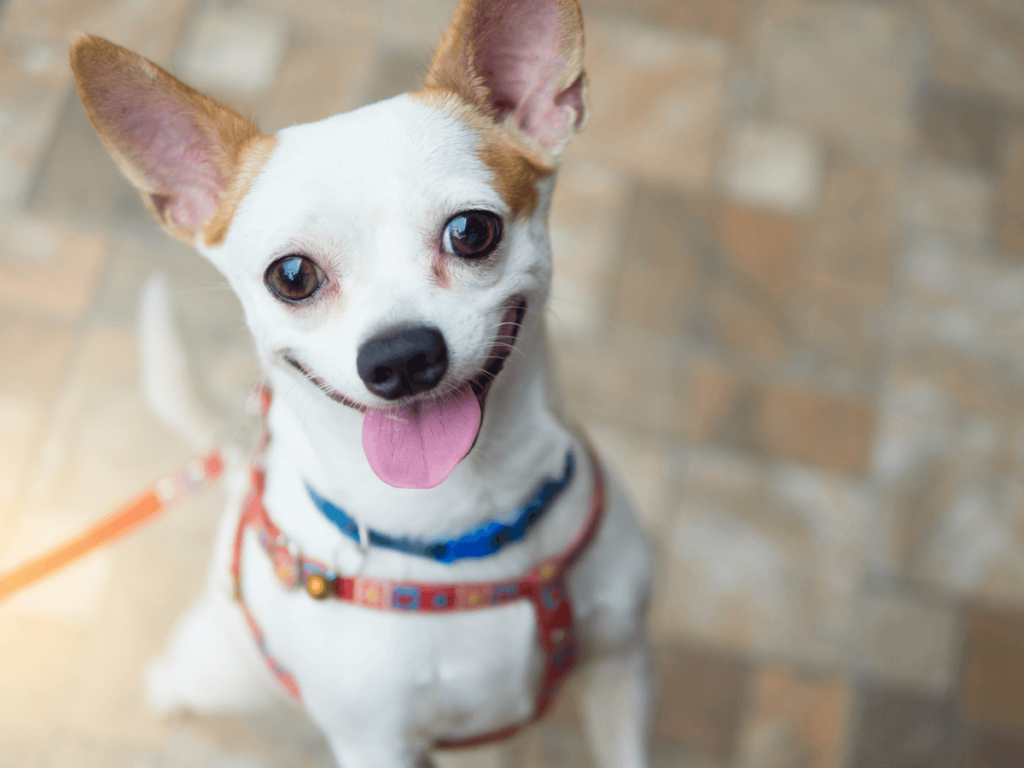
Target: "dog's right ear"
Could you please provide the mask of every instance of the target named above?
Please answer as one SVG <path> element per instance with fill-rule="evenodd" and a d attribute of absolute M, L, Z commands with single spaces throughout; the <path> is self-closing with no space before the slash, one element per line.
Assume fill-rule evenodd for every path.
<path fill-rule="evenodd" d="M 582 15 L 577 0 L 462 0 L 432 62 L 423 86 L 454 92 L 485 115 L 552 157 L 557 157 L 586 120 L 586 80 L 583 67 L 584 41 Z"/>
<path fill-rule="evenodd" d="M 170 233 L 191 244 L 217 245 L 223 240 L 238 202 L 274 147 L 274 139 L 264 136 L 251 121 L 187 86 L 150 61 L 102 38 L 78 34 L 72 42 L 70 58 L 80 97 L 93 124 L 113 158 L 142 195 L 144 202 Z"/>

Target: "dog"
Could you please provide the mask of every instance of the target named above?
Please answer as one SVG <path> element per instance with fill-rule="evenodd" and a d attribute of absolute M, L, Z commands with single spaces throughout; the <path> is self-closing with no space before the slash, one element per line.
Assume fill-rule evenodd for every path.
<path fill-rule="evenodd" d="M 82 101 L 105 146 L 166 231 L 192 245 L 224 274 L 243 307 L 268 384 L 262 395 L 266 436 L 219 529 L 207 589 L 176 626 L 164 656 L 147 670 L 147 696 L 160 711 L 227 712 L 267 707 L 285 697 L 299 700 L 323 732 L 340 767 L 427 766 L 436 750 L 499 739 L 544 714 L 569 671 L 577 670 L 580 712 L 599 766 L 645 766 L 652 680 L 644 626 L 652 577 L 650 549 L 622 490 L 564 416 L 551 372 L 543 313 L 552 275 L 547 219 L 559 156 L 587 118 L 582 16 L 576 0 L 462 0 L 419 91 L 267 136 L 245 117 L 199 93 L 143 58 L 97 36 L 76 36 L 70 61 Z"/>

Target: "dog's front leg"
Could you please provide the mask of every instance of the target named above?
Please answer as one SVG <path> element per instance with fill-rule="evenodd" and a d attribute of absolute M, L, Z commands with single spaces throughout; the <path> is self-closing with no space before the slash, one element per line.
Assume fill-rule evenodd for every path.
<path fill-rule="evenodd" d="M 652 706 L 652 674 L 648 650 L 641 640 L 620 651 L 603 655 L 591 661 L 581 671 L 580 708 L 591 749 L 599 768 L 644 768 L 647 764 L 647 743 Z"/>
<path fill-rule="evenodd" d="M 510 750 L 506 744 L 499 744 L 467 749 L 461 749 L 438 752 L 433 755 L 433 761 L 436 768 L 511 768 L 521 765 L 522 761 L 509 754 Z"/>
<path fill-rule="evenodd" d="M 150 664 L 146 672 L 147 696 L 151 705 L 161 713 L 168 714 L 185 710 L 200 713 L 226 713 L 258 710 L 285 701 L 284 697 L 256 648 L 240 610 L 226 595 L 212 585 L 178 622 L 164 655 Z"/>

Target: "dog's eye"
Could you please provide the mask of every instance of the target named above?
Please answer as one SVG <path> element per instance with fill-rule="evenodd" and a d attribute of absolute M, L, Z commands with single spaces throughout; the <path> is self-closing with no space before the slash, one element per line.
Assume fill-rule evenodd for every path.
<path fill-rule="evenodd" d="M 474 259 L 489 255 L 497 246 L 501 238 L 502 228 L 501 218 L 487 211 L 467 211 L 455 215 L 447 224 L 443 234 L 442 243 L 445 251 L 456 256 Z"/>
<path fill-rule="evenodd" d="M 282 300 L 291 303 L 299 302 L 310 297 L 317 292 L 325 280 L 324 275 L 317 265 L 307 258 L 299 255 L 290 255 L 277 260 L 270 266 L 265 275 L 265 282 L 269 290 Z"/>

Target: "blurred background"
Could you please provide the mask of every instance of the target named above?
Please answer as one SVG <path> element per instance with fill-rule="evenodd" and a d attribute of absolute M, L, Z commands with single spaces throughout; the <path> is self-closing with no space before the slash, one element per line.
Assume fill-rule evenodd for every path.
<path fill-rule="evenodd" d="M 1010 0 L 585 0 L 592 117 L 565 159 L 551 220 L 557 272 L 550 314 L 569 403 L 631 489 L 658 554 L 658 577 L 652 619 L 661 691 L 654 750 L 656 768 L 1007 768 L 1024 764 L 1024 3 Z M 96 138 L 74 92 L 65 52 L 71 32 L 90 31 L 130 47 L 258 118 L 265 131 L 322 117 L 415 88 L 453 10 L 453 0 L 0 0 L 0 569 L 93 521 L 189 454 L 142 403 L 134 329 L 140 286 L 157 269 L 168 275 L 203 396 L 233 424 L 245 424 L 242 405 L 257 373 L 237 303 L 212 267 L 159 232 Z M 15 768 L 327 768 L 333 764 L 317 731 L 295 711 L 248 719 L 157 719 L 143 707 L 139 670 L 161 647 L 176 616 L 199 591 L 222 496 L 216 491 L 0 607 L 0 765 Z M 533 768 L 588 765 L 571 706 L 513 745 Z"/>

